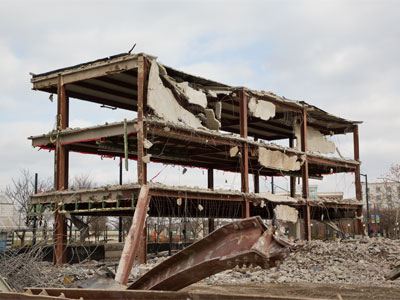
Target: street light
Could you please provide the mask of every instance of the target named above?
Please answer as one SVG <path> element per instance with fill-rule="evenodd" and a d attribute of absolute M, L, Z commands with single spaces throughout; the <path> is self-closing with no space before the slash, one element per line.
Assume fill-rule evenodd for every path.
<path fill-rule="evenodd" d="M 360 176 L 364 176 L 365 177 L 366 185 L 366 197 L 367 213 L 367 222 L 369 223 L 367 223 L 368 237 L 370 234 L 370 225 L 369 221 L 370 217 L 369 212 L 369 200 L 368 183 L 367 174 L 360 174 Z"/>

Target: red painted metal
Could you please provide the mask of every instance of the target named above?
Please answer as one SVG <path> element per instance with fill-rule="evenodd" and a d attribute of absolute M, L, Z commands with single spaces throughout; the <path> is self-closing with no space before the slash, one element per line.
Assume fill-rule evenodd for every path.
<path fill-rule="evenodd" d="M 239 266 L 259 265 L 263 268 L 268 268 L 274 266 L 284 259 L 289 250 L 293 245 L 288 239 L 275 233 L 272 227 L 268 229 L 262 222 L 261 218 L 257 216 L 230 223 L 213 232 L 206 237 L 181 251 L 152 269 L 133 283 L 128 289 L 153 290 L 163 290 L 176 291 L 209 276 L 219 272 Z"/>

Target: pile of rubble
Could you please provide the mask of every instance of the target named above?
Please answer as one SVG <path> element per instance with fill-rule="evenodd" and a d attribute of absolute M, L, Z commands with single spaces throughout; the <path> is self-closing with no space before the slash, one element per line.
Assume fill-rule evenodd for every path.
<path fill-rule="evenodd" d="M 329 241 L 320 241 L 316 240 L 309 243 L 301 250 L 293 253 L 278 266 L 270 269 L 264 270 L 258 267 L 254 268 L 237 268 L 213 275 L 203 281 L 209 285 L 218 285 L 218 283 L 272 283 L 295 282 L 344 284 L 358 284 L 395 285 L 400 286 L 400 280 L 390 281 L 385 281 L 385 275 L 394 267 L 400 263 L 400 240 L 393 240 L 381 238 L 366 238 L 359 240 Z"/>

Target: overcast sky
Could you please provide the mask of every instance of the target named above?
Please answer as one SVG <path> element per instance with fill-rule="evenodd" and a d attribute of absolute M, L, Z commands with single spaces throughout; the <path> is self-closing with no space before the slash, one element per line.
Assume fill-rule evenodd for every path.
<path fill-rule="evenodd" d="M 336 115 L 365 122 L 360 126 L 360 149 L 363 173 L 368 173 L 371 181 L 375 180 L 388 170 L 391 163 L 399 163 L 400 143 L 398 131 L 400 127 L 400 58 L 400 1 L 154 1 L 69 1 L 61 5 L 56 1 L 11 1 L 1 0 L 0 8 L 0 190 L 5 188 L 22 168 L 39 173 L 41 178 L 53 175 L 53 154 L 32 148 L 26 137 L 47 132 L 54 127 L 56 104 L 50 102 L 46 93 L 32 91 L 29 72 L 40 73 L 128 51 L 133 44 L 137 44 L 134 52 L 144 52 L 157 56 L 160 62 L 184 71 L 228 84 L 269 91 L 290 99 L 306 101 Z M 71 154 L 71 175 L 88 174 L 100 184 L 116 183 L 118 179 L 118 162 L 109 159 L 102 160 L 97 156 Z M 121 110 L 114 112 L 99 109 L 98 105 L 71 101 L 71 125 L 82 127 L 110 121 L 119 121 L 124 117 L 132 118 L 132 113 Z M 170 184 L 190 184 L 205 185 L 207 180 L 200 184 L 198 177 L 203 174 L 203 170 L 190 170 L 184 176 L 179 167 L 168 167 L 158 164 L 150 168 L 150 178 L 162 171 L 156 180 Z M 325 183 L 317 182 L 322 190 L 343 191 L 347 194 L 353 192 L 353 176 L 337 175 L 327 179 Z M 239 175 L 217 172 L 217 186 L 232 187 L 238 184 Z M 344 156 L 352 157 L 352 135 L 335 139 Z M 130 171 L 124 174 L 125 182 L 136 181 L 135 166 L 131 161 Z M 269 186 L 263 178 L 262 186 Z"/>

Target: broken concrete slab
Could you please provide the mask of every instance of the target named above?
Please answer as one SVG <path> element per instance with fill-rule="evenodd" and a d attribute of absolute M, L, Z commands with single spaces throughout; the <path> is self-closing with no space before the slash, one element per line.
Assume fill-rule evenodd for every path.
<path fill-rule="evenodd" d="M 201 121 L 197 118 L 190 112 L 181 106 L 177 101 L 173 93 L 169 88 L 165 87 L 160 77 L 160 70 L 159 65 L 154 60 L 151 64 L 149 75 L 148 90 L 148 96 L 147 103 L 149 107 L 153 110 L 154 114 L 166 121 L 168 121 L 177 124 L 182 121 L 186 125 L 195 128 L 202 128 Z"/>
<path fill-rule="evenodd" d="M 302 162 L 296 155 L 289 155 L 279 151 L 270 150 L 263 147 L 258 147 L 258 159 L 259 163 L 265 167 L 279 170 L 290 171 L 295 171 L 300 170 Z"/>
<path fill-rule="evenodd" d="M 182 91 L 187 97 L 189 103 L 198 105 L 204 108 L 208 107 L 207 106 L 207 98 L 205 93 L 201 91 L 195 89 L 190 86 L 188 82 L 183 82 L 179 83 L 175 83 Z"/>
<path fill-rule="evenodd" d="M 249 102 L 248 103 L 249 114 L 252 116 L 257 117 L 261 119 L 266 121 L 270 119 L 275 116 L 276 109 L 274 104 L 270 102 L 263 100 L 259 100 L 255 98 L 250 98 Z"/>
<path fill-rule="evenodd" d="M 335 148 L 335 143 L 332 141 L 327 139 L 321 132 L 316 129 L 312 128 L 314 127 L 307 126 L 307 151 L 316 152 L 318 152 L 324 154 L 331 154 L 335 153 L 336 147 Z M 300 126 L 298 125 L 296 126 L 295 127 L 295 135 L 297 140 L 297 144 L 296 146 L 300 151 L 301 139 L 301 133 Z"/>
<path fill-rule="evenodd" d="M 221 126 L 221 122 L 218 120 L 217 120 L 213 109 L 205 109 L 205 115 L 206 119 L 205 123 L 206 127 L 212 130 L 219 130 L 219 129 Z"/>
<path fill-rule="evenodd" d="M 274 209 L 275 218 L 278 220 L 280 220 L 286 222 L 296 223 L 298 219 L 298 210 L 293 207 L 292 207 L 285 205 L 277 205 Z"/>

